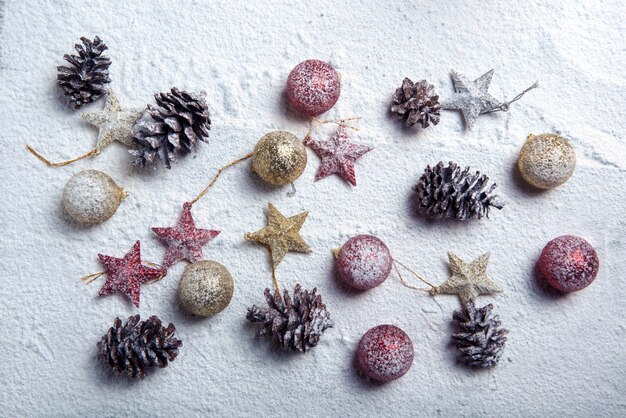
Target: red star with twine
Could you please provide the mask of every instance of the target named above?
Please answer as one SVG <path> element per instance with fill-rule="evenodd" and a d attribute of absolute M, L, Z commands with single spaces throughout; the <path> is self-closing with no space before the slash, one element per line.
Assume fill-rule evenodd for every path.
<path fill-rule="evenodd" d="M 101 254 L 98 255 L 108 277 L 105 283 L 99 292 L 99 296 L 109 295 L 115 293 L 122 293 L 129 297 L 135 306 L 139 308 L 140 296 L 140 288 L 141 284 L 159 279 L 165 276 L 167 271 L 163 268 L 158 269 L 149 267 L 142 264 L 140 252 L 140 241 L 137 241 L 131 250 L 122 258 L 117 258 Z"/>
<path fill-rule="evenodd" d="M 202 247 L 218 235 L 221 231 L 201 229 L 196 228 L 191 212 L 192 203 L 185 203 L 183 206 L 183 212 L 176 227 L 164 228 L 160 228 L 156 227 L 151 229 L 166 243 L 168 248 L 163 263 L 164 268 L 168 268 L 172 265 L 181 260 L 185 259 L 191 262 L 195 262 L 203 258 Z"/>
<path fill-rule="evenodd" d="M 332 174 L 336 173 L 342 178 L 354 186 L 356 186 L 356 182 L 354 162 L 373 148 L 358 144 L 348 141 L 347 136 L 347 127 L 341 124 L 330 140 L 315 140 L 308 136 L 305 142 L 321 159 L 320 165 L 315 178 L 315 182 Z"/>

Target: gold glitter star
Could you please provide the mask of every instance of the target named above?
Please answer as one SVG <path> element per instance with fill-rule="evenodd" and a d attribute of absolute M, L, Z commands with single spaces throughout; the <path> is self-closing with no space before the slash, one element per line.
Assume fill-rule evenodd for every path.
<path fill-rule="evenodd" d="M 134 147 L 132 137 L 132 127 L 136 120 L 141 116 L 143 109 L 128 109 L 122 110 L 118 99 L 112 92 L 108 94 L 104 110 L 90 113 L 84 113 L 80 116 L 99 129 L 97 141 L 95 148 L 97 154 L 113 142 L 117 141 L 129 147 Z"/>
<path fill-rule="evenodd" d="M 454 254 L 450 252 L 448 253 L 452 276 L 440 286 L 436 286 L 431 290 L 431 294 L 457 294 L 461 300 L 461 303 L 465 306 L 469 301 L 474 299 L 480 295 L 489 295 L 497 292 L 501 292 L 502 288 L 495 283 L 488 277 L 486 272 L 490 254 L 486 253 L 470 263 L 464 261 Z"/>
<path fill-rule="evenodd" d="M 244 236 L 245 240 L 256 241 L 268 247 L 272 260 L 274 270 L 282 260 L 288 251 L 294 251 L 304 253 L 310 253 L 311 249 L 301 236 L 299 232 L 308 215 L 308 211 L 287 218 L 282 215 L 271 203 L 268 203 L 267 226 L 260 230 L 252 233 L 246 233 Z"/>

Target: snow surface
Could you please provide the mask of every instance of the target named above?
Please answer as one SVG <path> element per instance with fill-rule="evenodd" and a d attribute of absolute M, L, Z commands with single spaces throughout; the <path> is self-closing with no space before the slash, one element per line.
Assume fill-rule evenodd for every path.
<path fill-rule="evenodd" d="M 626 416 L 624 286 L 626 151 L 624 137 L 626 16 L 621 1 L 373 1 L 259 2 L 220 1 L 0 1 L 0 97 L 2 205 L 1 366 L 0 416 L 523 416 Z M 213 318 L 199 319 L 185 315 L 175 298 L 184 263 L 175 265 L 166 279 L 144 287 L 140 310 L 122 297 L 96 297 L 103 279 L 86 287 L 78 278 L 100 270 L 97 252 L 121 257 L 141 238 L 144 259 L 158 263 L 166 250 L 149 227 L 175 225 L 184 203 L 196 195 L 220 166 L 251 151 L 258 139 L 271 130 L 287 130 L 303 138 L 308 124 L 287 108 L 283 90 L 289 70 L 306 58 L 327 60 L 341 73 L 342 97 L 325 117 L 363 116 L 351 138 L 376 148 L 357 162 L 358 187 L 352 188 L 336 176 L 313 183 L 319 159 L 313 154 L 292 198 L 289 189 L 267 186 L 249 171 L 249 162 L 226 172 L 212 191 L 193 208 L 198 225 L 223 232 L 205 248 L 205 256 L 227 265 L 236 283 L 231 306 Z M 207 91 L 213 122 L 210 142 L 169 171 L 139 173 L 131 168 L 126 150 L 116 143 L 95 158 L 57 169 L 46 168 L 23 148 L 27 142 L 53 160 L 72 158 L 94 146 L 97 132 L 75 113 L 61 107 L 55 85 L 56 67 L 81 36 L 101 36 L 110 47 L 112 84 L 126 107 L 151 103 L 153 94 L 173 87 Z M 490 276 L 505 288 L 504 294 L 480 297 L 479 303 L 491 303 L 511 333 L 504 356 L 497 369 L 476 372 L 457 366 L 450 343 L 450 317 L 459 304 L 453 296 L 436 297 L 404 288 L 395 275 L 372 291 L 357 293 L 342 288 L 334 278 L 331 249 L 362 233 L 380 236 L 394 256 L 437 284 L 448 278 L 447 250 L 469 260 L 491 250 Z M 246 307 L 263 301 L 263 289 L 271 284 L 269 258 L 263 247 L 244 241 L 243 234 L 263 227 L 268 200 L 287 216 L 309 210 L 302 232 L 314 254 L 288 254 L 276 273 L 285 288 L 300 283 L 320 290 L 336 324 L 309 354 L 281 354 L 255 338 L 255 328 L 245 322 Z M 423 130 L 405 130 L 388 112 L 392 93 L 405 77 L 430 80 L 443 98 L 452 92 L 449 70 L 455 69 L 473 79 L 492 68 L 496 69 L 490 92 L 499 99 L 509 99 L 538 79 L 541 85 L 505 112 L 480 117 L 472 133 L 464 130 L 460 114 L 444 111 L 440 125 Z M 499 185 L 509 204 L 486 220 L 467 223 L 427 223 L 411 215 L 410 192 L 427 164 L 453 160 L 485 172 Z M 184 344 L 178 358 L 167 369 L 153 371 L 141 384 L 109 379 L 96 360 L 96 343 L 116 317 L 138 313 L 174 323 Z M 545 243 L 563 233 L 583 236 L 597 248 L 601 263 L 598 279 L 584 291 L 564 296 L 546 290 L 534 278 L 535 263 Z M 370 327 L 387 323 L 398 325 L 412 337 L 416 353 L 413 367 L 402 379 L 383 385 L 366 382 L 354 369 L 356 342 Z M 559 132 L 576 146 L 578 165 L 573 177 L 562 187 L 542 193 L 525 185 L 516 170 L 516 157 L 528 133 Z M 86 167 L 103 170 L 130 193 L 111 220 L 91 228 L 72 225 L 61 209 L 61 190 L 71 175 Z M 101 109 L 101 101 L 84 110 Z"/>

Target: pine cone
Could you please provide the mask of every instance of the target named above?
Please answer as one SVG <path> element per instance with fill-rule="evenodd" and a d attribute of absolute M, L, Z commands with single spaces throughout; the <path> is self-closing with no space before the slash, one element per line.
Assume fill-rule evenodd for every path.
<path fill-rule="evenodd" d="M 140 321 L 140 315 L 135 315 L 128 318 L 127 323 L 122 325 L 122 321 L 119 317 L 115 319 L 114 324 L 97 345 L 100 359 L 110 367 L 119 375 L 125 372 L 129 377 L 143 379 L 145 375 L 145 368 L 155 366 L 162 368 L 167 367 L 169 361 L 173 361 L 178 354 L 178 349 L 183 343 L 173 336 L 176 330 L 174 324 L 169 324 L 167 328 L 163 327 L 160 319 L 156 316 L 151 316 L 147 321 Z"/>
<path fill-rule="evenodd" d="M 501 323 L 497 315 L 489 318 L 494 305 L 489 304 L 484 307 L 476 309 L 472 300 L 470 300 L 463 310 L 456 310 L 453 315 L 454 319 L 461 331 L 452 335 L 453 340 L 461 353 L 459 359 L 469 366 L 488 368 L 493 367 L 497 364 L 502 354 L 507 339 L 506 336 L 509 331 L 500 327 Z"/>
<path fill-rule="evenodd" d="M 260 308 L 255 305 L 248 309 L 246 318 L 252 322 L 262 322 L 264 327 L 259 332 L 259 336 L 263 337 L 269 334 L 284 349 L 289 348 L 294 351 L 304 352 L 317 345 L 321 336 L 327 328 L 331 328 L 334 325 L 320 295 L 316 293 L 316 287 L 310 292 L 302 289 L 299 283 L 294 287 L 293 298 L 289 297 L 289 291 L 284 290 L 284 302 L 277 290 L 273 297 L 269 288 L 264 293 L 269 308 Z"/>
<path fill-rule="evenodd" d="M 487 188 L 488 177 L 477 172 L 471 175 L 469 166 L 462 170 L 458 164 L 451 162 L 446 166 L 441 161 L 434 167 L 427 166 L 417 185 L 414 189 L 416 193 L 416 210 L 419 215 L 431 218 L 449 218 L 461 220 L 466 220 L 475 217 L 479 219 L 484 216 L 488 217 L 491 206 L 501 210 L 505 204 L 493 191 L 497 188 L 495 183 Z"/>
<path fill-rule="evenodd" d="M 429 84 L 424 80 L 413 83 L 409 78 L 405 78 L 401 87 L 397 88 L 393 96 L 393 104 L 391 108 L 392 112 L 397 114 L 399 120 L 403 120 L 407 127 L 411 127 L 417 123 L 421 123 L 422 128 L 427 128 L 430 123 L 437 125 L 440 120 L 440 115 L 441 107 L 439 101 L 439 96 L 434 94 L 434 86 Z"/>
<path fill-rule="evenodd" d="M 158 107 L 148 106 L 144 116 L 136 122 L 133 128 L 133 135 L 136 149 L 128 151 L 135 157 L 133 163 L 144 168 L 146 164 L 152 164 L 155 168 L 159 159 L 167 168 L 171 168 L 171 162 L 176 162 L 179 152 L 194 152 L 199 141 L 207 141 L 211 123 L 210 116 L 204 93 L 194 94 L 172 88 L 170 93 L 166 92 L 154 95 Z"/>
<path fill-rule="evenodd" d="M 62 90 L 69 104 L 73 109 L 77 109 L 84 105 L 92 102 L 104 96 L 107 92 L 105 85 L 111 82 L 108 71 L 108 69 L 111 64 L 109 57 L 102 55 L 104 51 L 108 49 L 107 45 L 97 36 L 91 41 L 84 37 L 80 38 L 84 45 L 76 44 L 75 48 L 79 55 L 73 55 L 65 54 L 64 59 L 72 65 L 71 67 L 65 66 L 58 66 L 57 84 Z"/>

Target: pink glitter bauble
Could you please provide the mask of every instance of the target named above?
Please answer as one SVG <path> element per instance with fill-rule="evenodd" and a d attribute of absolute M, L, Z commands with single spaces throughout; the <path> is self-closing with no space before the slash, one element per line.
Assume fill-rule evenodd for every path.
<path fill-rule="evenodd" d="M 554 288 L 563 292 L 571 292 L 583 289 L 592 283 L 596 277 L 599 267 L 599 260 L 596 252 L 592 245 L 582 238 L 570 235 L 566 235 L 555 238 L 546 245 L 543 250 L 538 264 L 540 275 Z"/>
<path fill-rule="evenodd" d="M 307 115 L 314 116 L 325 112 L 332 108 L 338 99 L 340 94 L 340 82 L 338 74 L 334 68 L 326 62 L 313 59 L 300 62 L 290 73 L 287 80 L 287 92 L 288 98 L 292 106 L 299 111 Z"/>
<path fill-rule="evenodd" d="M 404 331 L 397 327 L 392 325 L 380 325 L 371 329 L 365 333 L 359 342 L 357 349 L 357 357 L 360 370 L 367 376 L 375 380 L 382 382 L 386 382 L 397 379 L 403 375 L 411 368 L 414 357 L 414 353 L 413 344 L 410 338 Z"/>
<path fill-rule="evenodd" d="M 348 285 L 356 289 L 363 290 L 370 289 L 379 285 L 387 278 L 392 268 L 392 256 L 387 246 L 379 238 L 369 235 L 360 235 L 350 239 L 340 248 L 337 259 L 337 263 L 338 273 L 341 279 Z"/>

